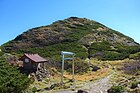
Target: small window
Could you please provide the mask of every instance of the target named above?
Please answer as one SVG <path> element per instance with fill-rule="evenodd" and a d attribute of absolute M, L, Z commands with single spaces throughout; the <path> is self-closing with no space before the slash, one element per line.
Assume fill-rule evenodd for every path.
<path fill-rule="evenodd" d="M 29 61 L 29 59 L 27 58 L 25 58 L 25 62 L 28 63 Z"/>

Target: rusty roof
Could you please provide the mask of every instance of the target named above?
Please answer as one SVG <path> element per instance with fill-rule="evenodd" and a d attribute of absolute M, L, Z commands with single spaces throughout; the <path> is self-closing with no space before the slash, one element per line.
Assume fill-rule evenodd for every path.
<path fill-rule="evenodd" d="M 45 62 L 48 61 L 37 54 L 25 54 L 25 56 L 29 58 L 31 60 L 35 62 L 39 62 L 37 63 L 41 62 Z"/>

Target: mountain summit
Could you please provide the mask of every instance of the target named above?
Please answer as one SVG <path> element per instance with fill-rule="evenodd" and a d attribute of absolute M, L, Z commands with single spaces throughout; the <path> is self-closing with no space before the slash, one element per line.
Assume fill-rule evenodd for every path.
<path fill-rule="evenodd" d="M 122 59 L 128 57 L 130 53 L 135 53 L 140 50 L 139 49 L 139 44 L 135 42 L 132 38 L 128 37 L 117 31 L 111 29 L 107 27 L 102 24 L 95 21 L 84 18 L 72 17 L 71 17 L 64 20 L 60 20 L 53 23 L 51 25 L 38 27 L 30 29 L 27 31 L 18 36 L 13 40 L 3 45 L 3 51 L 8 52 L 14 52 L 18 53 L 25 52 L 38 52 L 43 55 L 46 56 L 58 56 L 61 50 L 62 51 L 71 51 L 77 53 L 77 57 L 78 56 L 82 58 L 86 58 L 89 54 L 92 57 L 96 57 L 102 59 Z"/>

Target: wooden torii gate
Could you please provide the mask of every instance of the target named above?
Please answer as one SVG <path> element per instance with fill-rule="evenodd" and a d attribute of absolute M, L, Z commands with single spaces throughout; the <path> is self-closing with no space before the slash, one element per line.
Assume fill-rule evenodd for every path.
<path fill-rule="evenodd" d="M 75 53 L 62 51 L 61 53 L 62 55 L 62 70 L 61 79 L 61 83 L 63 83 L 63 79 L 64 69 L 64 60 L 72 60 L 73 61 L 72 66 L 72 80 L 74 80 L 74 59 Z M 65 55 L 71 55 L 73 56 L 69 58 L 65 58 Z"/>

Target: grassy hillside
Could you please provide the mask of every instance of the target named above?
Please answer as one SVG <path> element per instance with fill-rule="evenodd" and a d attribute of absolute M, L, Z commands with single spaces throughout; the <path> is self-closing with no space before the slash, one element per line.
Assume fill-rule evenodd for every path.
<path fill-rule="evenodd" d="M 102 60 L 114 60 L 123 59 L 129 57 L 129 55 L 137 52 L 140 51 L 140 47 L 138 43 L 137 43 L 131 38 L 127 36 L 126 36 L 119 32 L 111 29 L 95 21 L 84 18 L 71 17 L 69 18 L 64 20 L 60 20 L 55 22 L 50 25 L 46 26 L 38 27 L 31 29 L 18 36 L 13 40 L 8 42 L 3 45 L 2 46 L 2 51 L 7 52 L 15 54 L 15 53 L 19 55 L 25 53 L 38 53 L 43 56 L 46 57 L 52 58 L 58 61 L 61 59 L 61 51 L 70 51 L 76 53 L 76 56 L 83 59 L 87 58 L 88 56 L 93 57 L 95 57 Z M 90 49 L 89 53 L 88 49 Z"/>

